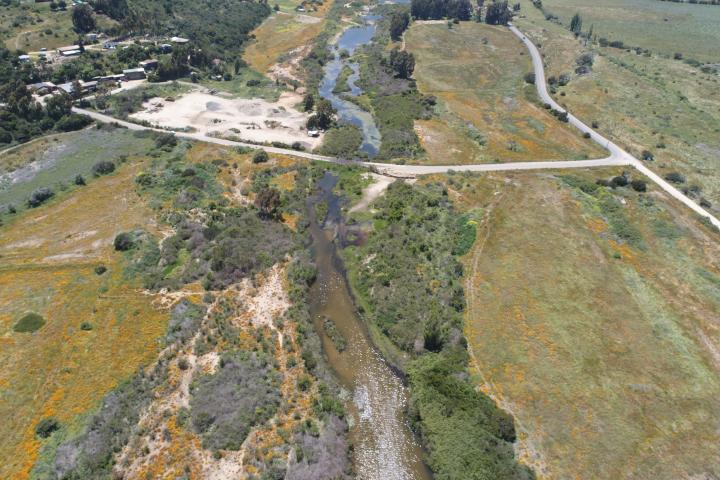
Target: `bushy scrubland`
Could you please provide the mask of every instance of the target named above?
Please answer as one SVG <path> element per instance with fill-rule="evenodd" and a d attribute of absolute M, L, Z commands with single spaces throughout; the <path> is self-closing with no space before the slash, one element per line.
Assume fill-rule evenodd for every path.
<path fill-rule="evenodd" d="M 397 182 L 390 186 L 386 194 L 374 203 L 373 230 L 365 246 L 345 250 L 351 280 L 365 319 L 379 328 L 408 359 L 404 366 L 410 383 L 412 420 L 429 451 L 428 463 L 437 478 L 518 479 L 535 478 L 532 472 L 515 461 L 512 443 L 516 438 L 512 417 L 497 407 L 493 401 L 476 390 L 467 373 L 468 358 L 463 330 L 464 293 L 462 283 L 463 268 L 456 255 L 468 251 L 474 240 L 467 227 L 468 217 L 455 214 L 446 190 L 440 185 L 413 186 Z"/>

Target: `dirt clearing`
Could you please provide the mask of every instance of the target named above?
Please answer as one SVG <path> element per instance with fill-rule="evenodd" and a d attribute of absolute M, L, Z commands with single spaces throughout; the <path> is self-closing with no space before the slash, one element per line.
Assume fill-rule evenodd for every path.
<path fill-rule="evenodd" d="M 132 115 L 133 119 L 147 121 L 160 127 L 176 129 L 192 128 L 197 132 L 207 135 L 225 137 L 236 137 L 245 141 L 262 143 L 267 142 L 281 142 L 289 145 L 298 142 L 307 149 L 313 149 L 321 143 L 322 137 L 308 137 L 305 126 L 308 115 L 293 108 L 303 100 L 299 94 L 284 92 L 276 103 L 258 99 L 231 99 L 201 91 L 195 91 L 170 102 L 160 98 L 152 98 L 143 105 L 144 110 Z"/>

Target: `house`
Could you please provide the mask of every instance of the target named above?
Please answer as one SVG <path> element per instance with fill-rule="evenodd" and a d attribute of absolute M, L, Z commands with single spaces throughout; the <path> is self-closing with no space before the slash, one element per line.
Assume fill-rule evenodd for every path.
<path fill-rule="evenodd" d="M 132 69 L 123 70 L 123 74 L 127 80 L 141 80 L 146 78 L 146 71 L 142 68 L 136 68 Z"/>
<path fill-rule="evenodd" d="M 65 56 L 72 56 L 67 54 L 71 51 L 73 55 L 74 54 L 80 53 L 81 47 L 78 45 L 71 45 L 69 46 L 61 47 L 57 49 L 57 51 L 60 55 Z M 76 52 L 78 53 L 73 53 Z"/>
<path fill-rule="evenodd" d="M 29 62 L 30 60 L 30 56 L 25 54 L 24 55 L 20 55 L 18 56 L 18 60 L 23 63 Z"/>
<path fill-rule="evenodd" d="M 311 137 L 319 137 L 320 133 L 318 130 L 308 130 L 307 133 L 308 136 Z"/>
<path fill-rule="evenodd" d="M 174 36 L 176 37 L 172 37 L 170 40 L 171 43 L 180 44 L 185 44 L 189 43 L 190 40 L 185 38 Z"/>
<path fill-rule="evenodd" d="M 117 42 L 109 41 L 108 41 L 103 44 L 103 49 L 108 50 L 115 50 L 117 47 Z"/>
<path fill-rule="evenodd" d="M 28 90 L 40 96 L 44 96 L 57 90 L 57 86 L 51 82 L 42 82 L 38 83 L 27 85 Z"/>
<path fill-rule="evenodd" d="M 167 43 L 159 45 L 160 53 L 166 54 L 172 52 L 172 45 Z"/>
<path fill-rule="evenodd" d="M 86 40 L 90 42 L 94 42 L 98 40 L 99 34 L 97 33 L 87 33 L 85 36 Z"/>
<path fill-rule="evenodd" d="M 79 50 L 68 50 L 61 53 L 62 56 L 65 57 L 70 57 L 79 55 L 82 53 L 81 50 L 77 49 Z"/>
<path fill-rule="evenodd" d="M 83 93 L 92 92 L 97 90 L 98 82 L 99 81 L 89 81 L 87 82 L 81 82 L 81 86 L 82 90 Z"/>
<path fill-rule="evenodd" d="M 72 82 L 68 82 L 63 84 L 57 85 L 57 89 L 71 95 L 75 92 L 75 88 Z"/>
<path fill-rule="evenodd" d="M 145 71 L 154 70 L 158 68 L 159 63 L 157 59 L 147 59 L 149 60 L 140 61 L 139 66 L 145 70 Z"/>

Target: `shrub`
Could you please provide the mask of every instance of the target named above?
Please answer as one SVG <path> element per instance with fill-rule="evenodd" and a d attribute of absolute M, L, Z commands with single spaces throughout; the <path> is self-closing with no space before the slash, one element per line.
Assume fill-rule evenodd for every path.
<path fill-rule="evenodd" d="M 257 150 L 254 154 L 252 158 L 252 162 L 256 164 L 263 163 L 265 163 L 269 161 L 269 157 L 268 153 L 264 150 Z"/>
<path fill-rule="evenodd" d="M 585 132 L 583 135 L 584 138 L 589 139 L 591 138 L 591 136 L 590 132 Z"/>
<path fill-rule="evenodd" d="M 273 416 L 279 404 L 280 395 L 278 378 L 267 359 L 256 353 L 242 352 L 240 351 L 224 355 L 221 360 L 220 367 L 214 375 L 201 375 L 195 382 L 195 387 L 191 390 L 190 409 L 193 428 L 201 437 L 204 448 L 215 450 L 223 449 L 238 450 L 253 427 L 263 423 Z"/>
<path fill-rule="evenodd" d="M 188 369 L 189 368 L 189 364 L 186 358 L 183 357 L 178 360 L 178 368 L 183 371 Z"/>
<path fill-rule="evenodd" d="M 665 179 L 670 182 L 676 184 L 681 184 L 686 182 L 686 178 L 681 174 L 677 172 L 672 172 L 665 175 Z"/>
<path fill-rule="evenodd" d="M 641 154 L 641 156 L 642 160 L 649 161 L 653 161 L 654 159 L 654 155 L 648 150 L 643 150 Z"/>
<path fill-rule="evenodd" d="M 66 132 L 79 130 L 92 123 L 92 121 L 89 116 L 76 114 L 71 114 L 63 117 L 55 124 L 56 128 L 61 131 Z"/>
<path fill-rule="evenodd" d="M 535 73 L 531 72 L 527 72 L 524 77 L 524 81 L 529 84 L 535 84 Z"/>
<path fill-rule="evenodd" d="M 111 173 L 115 171 L 115 166 L 113 162 L 104 160 L 98 162 L 94 164 L 92 168 L 92 172 L 95 176 L 99 176 L 106 175 Z"/>
<path fill-rule="evenodd" d="M 611 181 L 611 185 L 613 188 L 620 187 L 624 187 L 628 185 L 628 180 L 626 176 L 624 175 L 614 177 Z"/>
<path fill-rule="evenodd" d="M 97 275 L 101 275 L 104 274 L 107 270 L 107 268 L 103 265 L 99 265 L 95 267 L 94 271 Z"/>
<path fill-rule="evenodd" d="M 177 145 L 177 139 L 174 134 L 170 133 L 162 133 L 157 136 L 155 140 L 155 144 L 157 148 L 173 149 Z"/>
<path fill-rule="evenodd" d="M 635 191 L 640 192 L 646 192 L 647 190 L 647 185 L 646 181 L 638 180 L 637 179 L 630 182 L 631 186 Z"/>
<path fill-rule="evenodd" d="M 89 322 L 85 321 L 80 324 L 80 329 L 84 331 L 90 331 L 93 329 L 93 325 Z"/>
<path fill-rule="evenodd" d="M 33 192 L 30 197 L 27 203 L 30 208 L 35 208 L 41 205 L 48 200 L 54 196 L 53 190 L 48 187 L 40 187 Z"/>
<path fill-rule="evenodd" d="M 135 247 L 135 236 L 131 233 L 126 232 L 122 232 L 115 237 L 113 244 L 116 251 L 127 251 Z"/>
<path fill-rule="evenodd" d="M 79 186 L 83 186 L 86 185 L 86 182 L 84 177 L 80 174 L 77 174 L 74 180 L 74 184 Z"/>
<path fill-rule="evenodd" d="M 35 428 L 35 432 L 37 436 L 44 439 L 47 438 L 60 428 L 60 424 L 58 420 L 53 417 L 45 417 L 39 421 Z"/>
<path fill-rule="evenodd" d="M 13 327 L 13 331 L 20 333 L 31 333 L 36 331 L 40 329 L 46 322 L 44 318 L 40 315 L 36 313 L 31 312 L 24 315 Z"/>

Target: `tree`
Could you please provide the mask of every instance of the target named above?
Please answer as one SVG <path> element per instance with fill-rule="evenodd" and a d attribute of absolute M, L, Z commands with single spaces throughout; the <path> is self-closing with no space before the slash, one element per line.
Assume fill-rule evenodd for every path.
<path fill-rule="evenodd" d="M 317 102 L 316 114 L 312 116 L 308 119 L 308 128 L 313 129 L 317 128 L 322 129 L 327 129 L 332 125 L 334 116 L 336 112 L 329 101 L 325 99 L 322 99 Z"/>
<path fill-rule="evenodd" d="M 524 78 L 525 82 L 529 84 L 535 84 L 535 73 L 531 72 L 530 72 L 526 74 Z"/>
<path fill-rule="evenodd" d="M 392 69 L 395 73 L 397 77 L 406 79 L 410 77 L 414 71 L 415 63 L 414 55 L 406 51 L 397 49 L 393 49 L 390 54 L 390 58 L 389 62 Z"/>
<path fill-rule="evenodd" d="M 582 31 L 582 19 L 578 12 L 572 17 L 570 25 L 570 31 L 572 31 L 577 37 Z"/>
<path fill-rule="evenodd" d="M 504 0 L 499 2 L 495 1 L 491 3 L 488 7 L 485 19 L 485 23 L 492 25 L 505 25 L 512 19 L 512 12 L 508 9 L 508 1 Z"/>
<path fill-rule="evenodd" d="M 314 95 L 312 93 L 308 93 L 304 96 L 303 101 L 303 105 L 305 112 L 312 111 L 314 107 L 315 101 Z"/>
<path fill-rule="evenodd" d="M 408 12 L 395 12 L 390 19 L 390 34 L 392 39 L 396 41 L 401 39 L 404 31 L 408 28 L 410 21 L 410 17 Z"/>
<path fill-rule="evenodd" d="M 72 97 L 64 92 L 59 94 L 51 96 L 46 103 L 46 112 L 49 117 L 56 121 L 66 115 L 71 114 L 72 104 Z"/>
<path fill-rule="evenodd" d="M 280 197 L 280 193 L 277 189 L 271 188 L 265 188 L 259 192 L 255 200 L 255 206 L 258 208 L 260 217 L 266 219 L 275 219 L 279 216 Z"/>
<path fill-rule="evenodd" d="M 81 4 L 73 7 L 72 20 L 75 31 L 79 33 L 88 33 L 96 28 L 96 24 L 92 9 L 88 4 Z"/>

